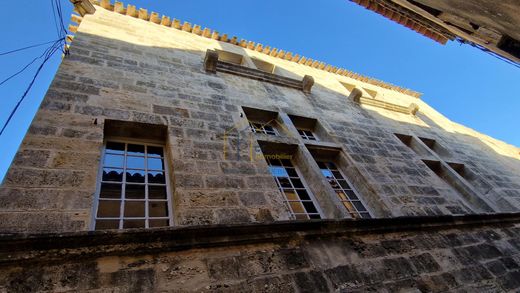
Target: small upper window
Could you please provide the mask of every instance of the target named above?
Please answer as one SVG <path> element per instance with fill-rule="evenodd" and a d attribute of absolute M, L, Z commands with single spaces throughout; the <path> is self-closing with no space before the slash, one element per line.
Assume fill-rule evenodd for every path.
<path fill-rule="evenodd" d="M 227 51 L 217 49 L 216 51 L 218 52 L 218 60 L 221 61 L 238 65 L 243 65 L 244 63 L 244 57 L 243 55 Z"/>
<path fill-rule="evenodd" d="M 253 133 L 261 133 L 271 135 L 277 135 L 275 128 L 273 128 L 269 123 L 263 124 L 265 123 L 253 122 L 249 121 L 249 124 L 251 129 Z"/>
<path fill-rule="evenodd" d="M 109 229 L 144 228 L 160 227 L 172 225 L 171 202 L 168 183 L 164 149 L 162 145 L 124 141 L 108 140 L 105 144 L 103 154 L 100 174 L 98 179 L 99 187 L 96 195 L 97 199 L 94 214 L 94 226 L 96 230 Z"/>
<path fill-rule="evenodd" d="M 270 111 L 246 107 L 242 107 L 243 111 L 247 118 L 250 128 L 253 133 L 256 133 L 272 135 L 278 135 L 280 134 L 278 130 L 284 130 L 279 127 L 277 128 L 279 125 L 277 121 L 278 117 L 278 113 Z"/>
<path fill-rule="evenodd" d="M 314 140 L 316 141 L 317 139 L 313 132 L 309 130 L 296 129 L 298 130 L 298 132 L 303 139 L 310 140 Z"/>
<path fill-rule="evenodd" d="M 254 58 L 251 58 L 252 61 L 256 67 L 258 69 L 268 73 L 273 73 L 275 69 L 275 67 L 274 65 L 270 63 L 253 57 Z"/>

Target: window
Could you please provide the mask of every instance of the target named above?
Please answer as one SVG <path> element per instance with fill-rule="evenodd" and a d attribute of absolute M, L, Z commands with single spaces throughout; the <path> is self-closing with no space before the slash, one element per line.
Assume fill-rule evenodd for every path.
<path fill-rule="evenodd" d="M 370 214 L 365 207 L 361 199 L 351 185 L 342 174 L 333 162 L 327 161 L 319 161 L 317 163 L 320 168 L 322 173 L 326 178 L 340 200 L 349 213 L 353 218 L 371 218 Z"/>
<path fill-rule="evenodd" d="M 319 141 L 319 138 L 326 140 L 328 135 L 326 130 L 320 124 L 317 119 L 293 115 L 288 115 L 299 134 L 301 138 L 306 140 L 313 141 Z"/>
<path fill-rule="evenodd" d="M 244 63 L 244 59 L 243 55 L 227 51 L 217 49 L 218 56 L 218 60 L 221 61 L 238 65 L 243 65 Z"/>
<path fill-rule="evenodd" d="M 268 123 L 264 124 L 265 123 L 253 122 L 249 121 L 249 124 L 251 129 L 253 133 L 261 133 L 271 135 L 277 135 L 277 133 L 275 129 Z"/>
<path fill-rule="evenodd" d="M 138 143 L 125 141 L 107 140 L 104 146 L 96 200 L 94 223 L 95 230 L 137 228 L 148 228 L 168 226 L 172 225 L 172 218 L 171 203 L 166 169 L 164 147 L 158 144 Z"/>
<path fill-rule="evenodd" d="M 317 140 L 317 139 L 313 133 L 312 131 L 306 130 L 298 129 L 297 128 L 298 132 L 303 139 L 310 140 Z"/>
<path fill-rule="evenodd" d="M 275 68 L 275 66 L 274 65 L 270 63 L 253 57 L 254 58 L 251 58 L 252 61 L 256 67 L 258 69 L 265 72 L 269 73 L 273 73 Z"/>
<path fill-rule="evenodd" d="M 266 158 L 271 173 L 275 179 L 278 186 L 281 192 L 284 193 L 286 202 L 292 214 L 295 219 L 320 219 L 321 215 L 317 205 L 313 199 L 312 195 L 299 175 L 298 171 L 293 165 L 290 160 L 284 159 L 274 159 Z"/>
<path fill-rule="evenodd" d="M 278 122 L 278 113 L 270 111 L 246 107 L 242 107 L 242 108 L 247 119 L 251 130 L 254 133 L 266 134 L 271 135 L 279 135 L 279 130 L 281 129 L 276 129 L 276 126 L 280 126 Z"/>

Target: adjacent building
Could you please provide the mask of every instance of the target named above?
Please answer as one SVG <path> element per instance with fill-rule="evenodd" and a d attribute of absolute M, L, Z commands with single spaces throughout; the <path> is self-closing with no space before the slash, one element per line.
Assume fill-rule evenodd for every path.
<path fill-rule="evenodd" d="M 451 121 L 422 101 L 419 93 L 270 46 L 249 41 L 118 2 L 74 1 L 76 11 L 70 55 L 65 57 L 0 188 L 0 292 L 39 291 L 196 292 L 222 291 L 243 292 L 356 292 L 367 291 L 438 292 L 463 290 L 514 291 L 520 287 L 520 158 L 519 149 Z"/>

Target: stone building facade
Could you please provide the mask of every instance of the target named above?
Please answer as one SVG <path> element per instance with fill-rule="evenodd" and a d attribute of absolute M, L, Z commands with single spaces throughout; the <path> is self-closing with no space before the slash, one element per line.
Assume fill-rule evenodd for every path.
<path fill-rule="evenodd" d="M 0 291 L 184 292 L 188 291 L 293 292 L 363 291 L 418 292 L 514 291 L 520 289 L 520 175 L 520 149 L 448 120 L 421 100 L 419 93 L 367 77 L 308 58 L 185 23 L 119 3 L 76 1 L 75 32 L 69 54 L 63 61 L 0 188 Z"/>

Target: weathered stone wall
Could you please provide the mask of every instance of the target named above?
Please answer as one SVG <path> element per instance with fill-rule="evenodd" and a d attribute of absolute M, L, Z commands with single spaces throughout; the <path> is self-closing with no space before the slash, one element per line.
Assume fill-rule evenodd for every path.
<path fill-rule="evenodd" d="M 318 119 L 330 138 L 330 143 L 342 148 L 357 188 L 363 192 L 375 217 L 414 215 L 466 214 L 471 212 L 454 190 L 426 167 L 415 153 L 400 142 L 392 133 L 412 134 L 434 139 L 450 152 L 452 161 L 464 163 L 490 188 L 480 191 L 499 207 L 495 210 L 516 211 L 520 206 L 519 161 L 518 149 L 451 122 L 417 98 L 303 65 L 264 55 L 257 52 L 104 10 L 98 6 L 96 13 L 84 17 L 71 47 L 71 55 L 65 58 L 38 112 L 0 189 L 0 231 L 55 232 L 87 230 L 90 224 L 103 137 L 104 120 L 109 119 L 166 125 L 168 129 L 167 148 L 173 189 L 173 210 L 176 225 L 191 225 L 225 223 L 266 222 L 288 219 L 289 215 L 282 203 L 282 197 L 263 160 L 250 162 L 249 151 L 245 142 L 238 155 L 223 155 L 224 144 L 232 154 L 236 154 L 236 138 L 224 139 L 225 131 L 246 123 L 240 106 L 246 106 Z M 216 48 L 263 59 L 276 65 L 278 74 L 300 78 L 304 75 L 312 75 L 316 82 L 309 96 L 297 90 L 223 73 L 210 74 L 203 71 L 203 61 L 206 50 Z M 379 99 L 406 106 L 413 102 L 420 106 L 418 117 L 367 106 L 362 107 L 347 99 L 349 93 L 339 81 L 377 91 Z M 303 143 L 296 134 L 286 140 L 304 149 Z M 319 174 L 312 162 L 302 162 L 312 174 Z M 309 178 L 313 183 L 320 180 Z"/>
<path fill-rule="evenodd" d="M 314 223 L 284 223 L 261 226 L 222 227 L 157 230 L 153 233 L 130 232 L 84 233 L 11 239 L 17 245 L 9 247 L 4 241 L 0 245 L 0 291 L 6 292 L 253 292 L 517 292 L 520 287 L 520 228 L 517 216 L 497 220 L 490 217 L 479 219 L 445 219 L 437 222 L 432 219 L 373 220 L 355 221 L 349 220 Z"/>

